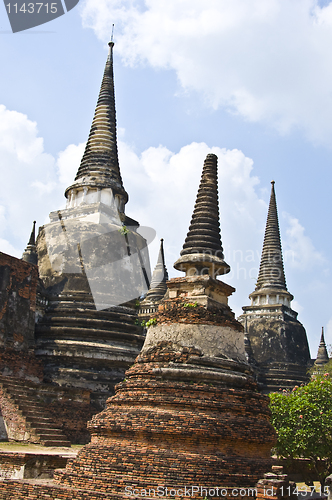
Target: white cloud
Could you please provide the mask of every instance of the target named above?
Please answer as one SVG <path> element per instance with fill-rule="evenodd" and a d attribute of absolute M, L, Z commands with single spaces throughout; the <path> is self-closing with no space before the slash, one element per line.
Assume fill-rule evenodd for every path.
<path fill-rule="evenodd" d="M 297 300 L 293 300 L 292 303 L 292 309 L 296 311 L 299 314 L 301 314 L 304 309 L 304 308 Z"/>
<path fill-rule="evenodd" d="M 257 194 L 258 178 L 252 175 L 253 161 L 238 150 L 228 150 L 209 146 L 204 143 L 193 143 L 182 148 L 177 154 L 162 146 L 149 148 L 139 156 L 132 151 L 129 146 L 120 141 L 119 150 L 121 169 L 125 188 L 130 194 L 130 199 L 125 212 L 135 217 L 140 223 L 154 228 L 157 232 L 157 240 L 152 247 L 151 258 L 151 268 L 155 267 L 159 245 L 159 238 L 164 238 L 168 271 L 171 276 L 179 274 L 171 267 L 178 258 L 188 230 L 198 188 L 204 160 L 208 153 L 215 153 L 218 157 L 219 192 L 220 196 L 220 219 L 225 259 L 230 265 L 233 271 L 223 279 L 240 290 L 232 306 L 239 315 L 245 299 L 254 288 L 258 271 L 267 207 L 266 203 Z"/>
<path fill-rule="evenodd" d="M 17 249 L 6 240 L 1 238 L 0 239 L 0 251 L 3 253 L 19 258 L 21 258 L 23 252 Z"/>
<path fill-rule="evenodd" d="M 164 237 L 168 270 L 171 276 L 176 274 L 172 266 L 179 256 L 190 222 L 205 157 L 210 151 L 219 157 L 220 218 L 225 258 L 233 270 L 223 278 L 238 289 L 230 300 L 230 304 L 237 315 L 241 313 L 241 306 L 249 303 L 247 296 L 254 290 L 260 259 L 267 208 L 267 190 L 259 188 L 259 179 L 253 175 L 253 161 L 238 150 L 228 150 L 209 146 L 204 143 L 193 143 L 185 146 L 175 153 L 162 146 L 148 148 L 139 155 L 125 142 L 119 140 L 119 152 L 121 169 L 124 185 L 131 197 L 125 212 L 143 225 L 155 228 L 158 237 L 152 246 L 151 267 L 155 266 L 160 237 Z M 3 139 L 0 146 L 2 188 L 0 192 L 0 251 L 19 257 L 27 243 L 33 220 L 37 220 L 37 226 L 48 222 L 48 212 L 61 208 L 64 204 L 63 190 L 73 181 L 85 144 L 70 145 L 55 158 L 44 151 L 43 140 L 38 134 L 37 125 L 21 113 L 7 110 L 4 106 L 0 106 L 0 120 Z M 304 304 L 314 295 L 327 297 L 327 274 L 323 272 L 328 265 L 323 255 L 316 249 L 299 221 L 287 213 L 285 219 L 287 223 L 284 241 L 284 253 L 294 252 L 294 263 L 286 259 L 287 265 L 295 277 L 300 303 Z M 319 264 L 322 276 L 315 275 Z"/>
<path fill-rule="evenodd" d="M 114 22 L 116 26 L 116 50 L 128 64 L 148 64 L 155 68 L 174 69 L 183 88 L 200 92 L 212 108 L 224 107 L 250 121 L 267 123 L 285 133 L 294 128 L 300 128 L 313 141 L 329 144 L 332 130 L 331 116 L 332 112 L 332 69 L 330 48 L 332 44 L 332 6 L 319 7 L 318 0 L 236 0 L 231 1 L 225 0 L 146 0 L 141 2 L 130 0 L 85 0 L 81 11 L 84 26 L 93 28 L 98 36 L 106 42 L 109 38 L 109 27 Z"/>
<path fill-rule="evenodd" d="M 43 139 L 37 137 L 37 124 L 27 119 L 27 116 L 16 111 L 8 111 L 4 105 L 0 105 L 0 147 L 3 154 L 14 155 L 19 161 L 30 165 L 39 155 L 43 153 Z"/>
<path fill-rule="evenodd" d="M 37 124 L 29 120 L 27 116 L 19 112 L 6 109 L 5 105 L 0 105 L 0 148 L 1 166 L 0 215 L 0 251 L 10 252 L 16 256 L 21 253 L 27 242 L 31 231 L 32 221 L 37 220 L 38 225 L 42 225 L 47 219 L 48 213 L 53 209 L 59 207 L 63 195 L 59 189 L 55 168 L 55 158 L 44 151 L 43 138 L 38 136 Z"/>
<path fill-rule="evenodd" d="M 332 347 L 332 318 L 330 318 L 324 330 L 324 334 L 326 345 L 327 343 L 328 351 L 330 351 L 331 351 Z M 330 352 L 330 357 L 332 353 Z"/>
<path fill-rule="evenodd" d="M 309 237 L 305 233 L 305 228 L 300 224 L 299 220 L 291 216 L 291 215 L 283 211 L 282 215 L 288 226 L 285 232 L 286 236 L 283 240 L 283 246 L 284 260 L 290 268 L 296 268 L 304 271 L 309 268 L 313 269 L 317 265 L 321 266 L 328 263 L 322 253 L 317 250 Z"/>
<path fill-rule="evenodd" d="M 78 145 L 71 144 L 63 151 L 58 154 L 57 165 L 59 175 L 59 179 L 60 183 L 67 187 L 72 183 L 74 179 L 80 164 L 81 159 L 83 155 L 85 147 L 85 143 L 81 143 Z"/>
<path fill-rule="evenodd" d="M 174 262 L 178 258 L 188 230 L 195 201 L 204 160 L 207 154 L 211 152 L 218 156 L 218 167 L 220 206 L 220 219 L 225 259 L 231 267 L 231 272 L 222 279 L 235 287 L 237 291 L 230 299 L 230 304 L 236 315 L 241 314 L 243 305 L 249 305 L 248 295 L 255 289 L 262 249 L 267 212 L 268 190 L 259 188 L 259 179 L 253 175 L 253 161 L 238 150 L 228 150 L 215 147 L 210 148 L 206 143 L 195 143 L 185 146 L 175 153 L 162 146 L 149 148 L 140 155 L 136 154 L 126 143 L 119 141 L 120 165 L 125 188 L 130 194 L 130 199 L 125 212 L 138 220 L 140 224 L 152 227 L 157 231 L 157 239 L 150 248 L 151 268 L 155 267 L 159 245 L 159 238 L 164 238 L 167 265 L 170 276 L 179 275 L 172 267 Z M 319 296 L 326 296 L 327 290 L 326 276 L 323 272 L 328 263 L 322 254 L 315 247 L 300 222 L 289 214 L 284 214 L 284 221 L 281 227 L 286 274 L 286 281 L 289 277 L 290 292 L 295 294 L 293 308 L 303 315 L 307 310 L 305 306 L 307 300 L 312 300 L 312 294 Z M 321 279 L 317 274 L 318 267 L 325 277 Z"/>

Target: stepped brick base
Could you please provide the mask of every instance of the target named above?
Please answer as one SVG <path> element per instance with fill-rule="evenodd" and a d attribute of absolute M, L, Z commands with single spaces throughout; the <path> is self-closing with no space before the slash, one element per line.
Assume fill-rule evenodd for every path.
<path fill-rule="evenodd" d="M 296 500 L 298 496 L 294 495 L 296 484 L 290 481 L 287 475 L 282 473 L 282 467 L 273 467 L 273 473 L 268 473 L 252 487 L 241 488 L 241 486 L 223 487 L 217 486 L 201 487 L 196 484 L 183 486 L 165 487 L 142 487 L 138 484 L 133 482 L 130 486 L 123 485 L 121 491 L 110 493 L 60 486 L 53 481 L 0 481 L 0 500 L 47 500 L 51 499 L 58 500 L 100 500 L 104 498 L 112 500 L 121 500 L 133 498 L 140 500 L 148 498 L 171 498 L 175 500 L 181 500 L 188 498 L 204 499 L 221 498 L 229 500 L 236 500 L 240 498 L 244 500 Z"/>
<path fill-rule="evenodd" d="M 45 404 L 37 398 L 36 393 L 30 386 L 31 384 L 20 379 L 16 379 L 8 377 L 0 377 L 0 402 L 2 421 L 2 433 L 8 436 L 2 435 L 2 439 L 6 440 L 25 441 L 42 444 L 48 446 L 66 447 L 71 445 L 70 441 L 64 436 L 59 426 L 54 422 L 49 413 Z"/>
<path fill-rule="evenodd" d="M 75 453 L 63 453 L 53 454 L 26 452 L 14 452 L 9 450 L 0 452 L 0 479 L 32 479 L 36 478 L 41 479 L 52 479 L 55 469 L 61 468 L 65 467 L 69 458 L 75 457 Z"/>
<path fill-rule="evenodd" d="M 0 500 L 48 500 L 52 499 L 63 500 L 101 500 L 105 499 L 116 500 L 123 500 L 123 496 L 119 497 L 110 495 L 103 493 L 98 493 L 87 490 L 77 490 L 56 485 L 53 481 L 33 480 L 26 481 L 22 480 L 13 481 L 9 480 L 0 481 Z"/>
<path fill-rule="evenodd" d="M 89 424 L 92 441 L 80 451 L 75 460 L 68 463 L 65 470 L 56 471 L 54 479 L 63 486 L 125 496 L 127 490 L 129 498 L 132 489 L 183 488 L 194 485 L 205 487 L 253 487 L 271 466 L 270 448 L 275 439 L 274 431 L 269 422 L 268 398 L 258 393 L 248 365 L 229 359 L 203 357 L 198 348 L 176 346 L 170 342 L 161 342 L 157 345 L 143 351 L 132 368 L 126 372 L 127 379 L 118 385 L 116 395 L 109 399 L 107 409 L 95 416 Z"/>
<path fill-rule="evenodd" d="M 92 403 L 100 410 L 104 409 L 108 398 L 114 394 L 114 386 L 124 378 L 125 371 L 133 364 L 143 344 L 144 340 L 141 327 L 137 324 L 137 311 L 129 307 L 115 306 L 106 310 L 96 310 L 91 294 L 67 289 L 62 295 L 50 297 L 44 316 L 36 325 L 36 356 L 44 365 L 44 381 L 66 387 L 85 389 L 90 391 Z"/>

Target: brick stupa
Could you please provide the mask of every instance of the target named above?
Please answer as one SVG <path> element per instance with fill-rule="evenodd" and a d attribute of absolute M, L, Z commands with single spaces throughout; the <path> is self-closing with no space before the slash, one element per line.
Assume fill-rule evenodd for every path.
<path fill-rule="evenodd" d="M 192 221 L 182 254 L 175 266 L 184 269 L 187 276 L 170 280 L 166 296 L 148 331 L 142 351 L 131 368 L 126 373 L 126 379 L 117 386 L 116 394 L 108 400 L 107 408 L 93 418 L 88 425 L 93 438 L 64 469 L 57 471 L 53 481 L 43 485 L 35 481 L 2 481 L 0 489 L 0 499 L 8 499 L 14 491 L 16 500 L 36 499 L 89 500 L 136 498 L 141 499 L 159 493 L 177 499 L 186 497 L 199 498 L 210 497 L 209 488 L 216 495 L 216 488 L 252 488 L 271 466 L 270 450 L 275 440 L 275 433 L 269 421 L 268 398 L 259 392 L 250 367 L 246 361 L 243 328 L 235 319 L 226 299 L 235 289 L 218 280 L 217 276 L 230 269 L 224 261 L 219 231 L 217 180 L 217 156 L 210 154 L 205 160 L 202 178 Z M 197 490 L 187 490 L 195 485 Z"/>

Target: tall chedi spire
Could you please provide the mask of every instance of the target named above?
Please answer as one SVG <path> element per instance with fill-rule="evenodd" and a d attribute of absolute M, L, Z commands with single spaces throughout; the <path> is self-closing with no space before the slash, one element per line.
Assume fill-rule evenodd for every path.
<path fill-rule="evenodd" d="M 250 296 L 253 304 L 282 303 L 289 307 L 293 297 L 287 290 L 284 269 L 280 234 L 279 227 L 274 181 L 272 181 L 271 193 L 263 245 L 258 277 L 255 290 Z"/>
<path fill-rule="evenodd" d="M 256 289 L 267 287 L 277 287 L 286 290 L 286 282 L 284 272 L 282 253 L 278 219 L 275 191 L 274 186 L 275 182 L 272 181 L 271 193 L 268 213 L 264 239 L 262 255 Z"/>
<path fill-rule="evenodd" d="M 88 202 L 88 196 L 91 192 L 104 190 L 109 188 L 117 202 L 118 208 L 121 213 L 124 212 L 124 206 L 128 200 L 128 196 L 123 186 L 119 165 L 117 145 L 115 99 L 113 69 L 113 48 L 114 44 L 112 40 L 109 44 L 109 52 L 105 68 L 98 100 L 90 132 L 83 157 L 75 179 L 75 182 L 66 189 L 65 194 L 67 200 L 67 207 L 73 207 L 83 201 Z"/>
<path fill-rule="evenodd" d="M 106 409 L 94 417 L 88 425 L 93 439 L 65 469 L 57 471 L 54 482 L 65 488 L 77 488 L 77 498 L 81 490 L 102 491 L 114 499 L 125 492 L 130 496 L 135 492 L 141 499 L 148 491 L 168 492 L 176 498 L 216 496 L 215 484 L 229 491 L 225 496 L 231 496 L 231 485 L 240 488 L 254 487 L 257 481 L 271 466 L 271 447 L 275 440 L 275 432 L 269 422 L 268 398 L 259 393 L 252 369 L 246 361 L 243 328 L 235 319 L 226 301 L 234 289 L 214 277 L 229 267 L 223 262 L 218 220 L 217 178 L 216 174 L 217 160 L 216 155 L 208 155 L 204 165 L 203 177 L 193 217 L 182 255 L 175 264 L 176 268 L 182 266 L 187 275 L 167 281 L 167 293 L 150 323 L 141 353 L 126 373 L 126 378 L 117 386 L 115 395 L 108 400 Z M 204 220 L 210 225 L 208 237 L 204 240 Z M 205 176 L 208 169 L 213 175 Z"/>
<path fill-rule="evenodd" d="M 266 392 L 283 388 L 290 388 L 307 381 L 307 371 L 310 360 L 309 348 L 306 333 L 303 326 L 297 319 L 297 313 L 290 308 L 293 297 L 287 290 L 283 261 L 274 182 L 272 181 L 271 193 L 259 272 L 255 290 L 249 296 L 252 305 L 243 307 L 244 314 L 238 318 L 241 323 L 246 326 L 248 339 L 252 350 L 253 356 L 260 369 L 260 380 Z"/>
<path fill-rule="evenodd" d="M 322 330 L 320 342 L 318 350 L 316 359 L 314 364 L 317 365 L 323 365 L 329 362 L 329 358 L 326 346 L 324 335 L 324 327 L 322 327 Z"/>
<path fill-rule="evenodd" d="M 144 341 L 143 333 L 138 324 L 135 304 L 138 298 L 147 291 L 150 275 L 149 260 L 146 240 L 137 232 L 139 223 L 125 215 L 125 206 L 128 196 L 123 186 L 119 165 L 117 148 L 113 69 L 113 42 L 110 42 L 108 55 L 98 100 L 83 158 L 74 181 L 66 190 L 67 205 L 65 209 L 52 212 L 50 218 L 51 222 L 41 228 L 37 242 L 40 277 L 45 287 L 48 303 L 44 316 L 36 325 L 37 352 L 44 364 L 45 380 L 69 387 L 81 387 L 92 391 L 92 401 L 102 406 L 113 391 L 114 385 L 122 379 L 125 371 L 134 361 Z"/>
<path fill-rule="evenodd" d="M 217 174 L 217 156 L 213 154 L 208 154 L 204 162 L 203 170 L 193 213 L 187 236 L 181 252 L 181 256 L 174 264 L 175 269 L 186 272 L 186 275 L 201 274 L 208 274 L 214 277 L 220 275 L 228 273 L 231 270 L 224 260 L 223 250 L 222 246 L 220 233 L 218 191 Z"/>

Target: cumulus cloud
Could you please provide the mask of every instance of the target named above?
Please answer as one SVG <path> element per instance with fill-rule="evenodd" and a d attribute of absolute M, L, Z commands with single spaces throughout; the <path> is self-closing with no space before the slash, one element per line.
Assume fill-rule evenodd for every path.
<path fill-rule="evenodd" d="M 324 335 L 326 344 L 327 344 L 328 350 L 330 352 L 330 356 L 331 356 L 332 344 L 332 318 L 329 320 L 324 331 Z"/>
<path fill-rule="evenodd" d="M 291 216 L 291 215 L 283 211 L 282 215 L 287 224 L 286 235 L 283 241 L 284 259 L 288 266 L 302 270 L 327 264 L 327 261 L 323 254 L 317 250 L 309 237 L 305 233 L 305 228 L 300 224 L 299 220 Z"/>
<path fill-rule="evenodd" d="M 189 226 L 204 161 L 207 154 L 212 152 L 218 156 L 220 212 L 220 219 L 225 260 L 231 267 L 231 272 L 222 278 L 238 290 L 230 300 L 231 306 L 237 315 L 241 314 L 242 306 L 249 304 L 248 295 L 254 290 L 259 269 L 269 198 L 269 187 L 261 187 L 258 179 L 254 174 L 253 161 L 244 155 L 242 151 L 208 146 L 204 143 L 193 143 L 182 148 L 177 152 L 173 152 L 162 146 L 149 148 L 140 154 L 135 153 L 125 142 L 119 141 L 119 152 L 122 175 L 125 187 L 130 194 L 130 199 L 126 209 L 127 214 L 135 218 L 143 225 L 153 227 L 157 232 L 157 238 L 150 248 L 152 270 L 156 263 L 160 237 L 164 238 L 167 264 L 170 276 L 179 275 L 172 267 L 182 248 Z M 316 249 L 299 220 L 284 212 L 282 219 L 281 230 L 286 273 L 291 285 L 291 292 L 297 294 L 298 302 L 294 301 L 293 308 L 299 312 L 304 310 L 303 304 L 308 298 L 299 291 L 308 291 L 311 297 L 313 289 L 321 294 L 326 283 L 317 277 L 317 269 L 323 270 L 329 265 L 322 253 Z"/>
<path fill-rule="evenodd" d="M 259 267 L 267 211 L 268 191 L 260 187 L 259 180 L 254 174 L 253 161 L 237 149 L 229 150 L 194 142 L 181 148 L 177 153 L 162 146 L 149 148 L 140 153 L 135 152 L 124 140 L 119 140 L 119 156 L 124 186 L 131 196 L 125 212 L 139 221 L 140 225 L 155 228 L 158 237 L 151 246 L 151 267 L 155 266 L 160 237 L 164 238 L 167 264 L 171 277 L 177 274 L 171 267 L 178 257 L 187 233 L 194 205 L 204 160 L 207 154 L 212 152 L 218 156 L 219 174 L 220 218 L 225 259 L 231 267 L 231 273 L 223 278 L 238 290 L 229 302 L 237 315 L 241 313 L 241 307 L 249 303 L 247 297 L 254 289 Z M 85 144 L 70 145 L 55 158 L 44 151 L 43 140 L 38 133 L 37 125 L 22 114 L 0 106 L 0 118 L 2 137 L 0 145 L 2 188 L 0 192 L 0 250 L 19 257 L 28 240 L 33 219 L 39 226 L 48 221 L 48 213 L 64 206 L 63 190 L 73 181 Z M 284 214 L 283 242 L 287 268 L 296 272 L 297 285 L 308 291 L 311 299 L 314 289 L 319 296 L 326 296 L 326 283 L 316 277 L 317 266 L 324 270 L 327 266 L 326 259 L 314 246 L 300 222 L 289 214 Z M 289 252 L 294 258 L 288 258 Z M 300 298 L 301 305 L 304 299 Z"/>
<path fill-rule="evenodd" d="M 7 241 L 7 240 L 0 238 L 0 251 L 3 253 L 19 258 L 21 258 L 22 254 L 22 251 L 16 248 Z"/>
<path fill-rule="evenodd" d="M 21 255 L 30 235 L 33 220 L 37 220 L 37 224 L 41 225 L 48 221 L 48 213 L 52 210 L 59 208 L 63 205 L 63 187 L 59 182 L 56 169 L 56 159 L 44 151 L 43 138 L 39 136 L 37 125 L 25 115 L 19 112 L 7 109 L 4 105 L 0 105 L 0 147 L 2 188 L 0 192 L 0 251 L 17 256 Z"/>
<path fill-rule="evenodd" d="M 171 276 L 179 275 L 172 267 L 182 248 L 190 223 L 198 188 L 204 160 L 207 154 L 212 152 L 218 156 L 220 208 L 220 219 L 225 259 L 231 267 L 231 273 L 223 278 L 242 291 L 242 303 L 232 304 L 240 314 L 244 299 L 254 288 L 258 271 L 265 219 L 267 210 L 267 203 L 257 195 L 258 178 L 253 175 L 253 161 L 238 150 L 229 150 L 216 147 L 210 147 L 204 143 L 195 143 L 185 146 L 175 153 L 162 146 L 149 148 L 138 156 L 128 145 L 120 140 L 119 151 L 123 181 L 130 197 L 126 212 L 137 219 L 141 224 L 155 228 L 158 238 L 151 247 L 151 264 L 152 270 L 156 262 L 160 237 L 164 238 L 168 269 Z"/>
<path fill-rule="evenodd" d="M 200 92 L 210 106 L 216 109 L 223 107 L 249 121 L 266 123 L 284 134 L 295 128 L 303 130 L 307 137 L 315 142 L 329 144 L 332 128 L 330 117 L 332 112 L 331 88 L 332 84 L 332 66 L 330 62 L 330 48 L 332 44 L 332 5 L 320 6 L 319 0 L 270 0 L 234 0 L 230 2 L 226 0 L 181 0 L 147 0 L 143 1 L 125 0 L 85 0 L 81 12 L 84 26 L 94 29 L 98 37 L 106 42 L 109 38 L 109 25 L 116 23 L 116 50 L 129 65 L 148 64 L 155 68 L 167 68 L 175 71 L 182 88 Z"/>
<path fill-rule="evenodd" d="M 84 153 L 85 143 L 81 143 L 78 145 L 70 144 L 66 149 L 58 154 L 57 165 L 58 172 L 59 176 L 59 182 L 67 187 L 72 183 L 74 179 L 80 164 L 81 159 Z"/>
<path fill-rule="evenodd" d="M 243 236 L 252 229 L 260 235 L 260 227 L 257 231 L 257 220 L 262 221 L 266 210 L 266 203 L 258 197 L 255 188 L 259 181 L 252 173 L 252 160 L 248 158 L 239 150 L 228 150 L 215 147 L 210 148 L 206 143 L 193 143 L 183 147 L 177 154 L 162 146 L 149 148 L 140 155 L 135 154 L 126 143 L 119 141 L 119 151 L 122 174 L 126 189 L 132 194 L 126 211 L 135 215 L 143 225 L 152 225 L 164 239 L 175 261 L 177 259 L 188 229 L 194 205 L 204 160 L 208 153 L 215 153 L 219 159 L 219 185 L 222 237 L 224 244 L 225 256 L 232 260 L 234 252 L 241 249 L 239 235 Z M 246 250 L 250 250 L 250 242 L 247 243 Z"/>

